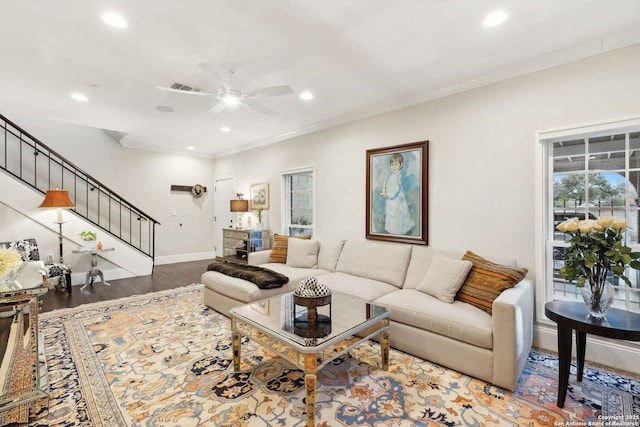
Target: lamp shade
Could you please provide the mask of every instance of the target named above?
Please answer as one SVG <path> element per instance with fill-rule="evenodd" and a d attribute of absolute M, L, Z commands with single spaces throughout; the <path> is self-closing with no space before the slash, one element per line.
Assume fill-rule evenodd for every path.
<path fill-rule="evenodd" d="M 248 206 L 248 200 L 244 200 L 240 199 L 241 200 L 231 200 L 230 203 L 230 211 L 233 212 L 247 212 L 249 211 Z"/>
<path fill-rule="evenodd" d="M 47 192 L 43 201 L 39 206 L 39 208 L 76 208 L 75 204 L 71 201 L 69 197 L 68 190 L 51 189 L 46 191 Z"/>

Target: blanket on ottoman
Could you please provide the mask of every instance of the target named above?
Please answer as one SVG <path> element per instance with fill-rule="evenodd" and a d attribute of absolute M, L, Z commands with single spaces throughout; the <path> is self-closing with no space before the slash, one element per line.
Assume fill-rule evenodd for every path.
<path fill-rule="evenodd" d="M 272 270 L 257 266 L 252 265 L 248 265 L 230 262 L 212 262 L 207 269 L 209 271 L 216 271 L 229 276 L 246 280 L 255 284 L 261 289 L 268 289 L 280 287 L 289 281 L 288 277 Z"/>

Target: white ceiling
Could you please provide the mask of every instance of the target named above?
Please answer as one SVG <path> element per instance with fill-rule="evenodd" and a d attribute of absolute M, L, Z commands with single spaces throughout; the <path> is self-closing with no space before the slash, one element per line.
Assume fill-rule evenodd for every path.
<path fill-rule="evenodd" d="M 0 113 L 22 115 L 99 128 L 126 135 L 119 141 L 126 147 L 214 156 L 234 152 L 435 98 L 628 45 L 640 42 L 640 0 L 336 0 L 314 1 L 253 0 L 63 0 L 0 0 Z M 178 82 L 209 92 L 222 84 L 197 65 L 206 62 L 221 69 L 230 63 L 235 68 L 233 83 L 244 92 L 276 85 L 291 85 L 294 95 L 259 99 L 263 105 L 281 112 L 273 117 L 243 107 L 212 115 L 213 98 L 167 93 L 155 88 Z M 128 21 L 128 28 L 118 30 L 104 25 L 100 16 L 106 11 L 117 11 Z M 484 16 L 500 6 L 510 18 L 500 27 L 483 28 Z M 70 98 L 71 92 L 84 92 L 91 100 L 82 104 Z M 314 101 L 302 101 L 297 95 L 306 89 L 315 93 Z M 174 113 L 158 112 L 157 106 L 171 107 Z M 230 126 L 231 132 L 221 133 L 220 126 Z"/>

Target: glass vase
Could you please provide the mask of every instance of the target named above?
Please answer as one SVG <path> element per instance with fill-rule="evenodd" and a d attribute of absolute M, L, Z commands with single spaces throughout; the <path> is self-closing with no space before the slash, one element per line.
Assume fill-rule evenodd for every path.
<path fill-rule="evenodd" d="M 613 301 L 615 289 L 609 282 L 605 281 L 601 283 L 588 283 L 580 289 L 589 314 L 589 316 L 597 319 L 601 319 L 605 317 L 607 312 Z"/>

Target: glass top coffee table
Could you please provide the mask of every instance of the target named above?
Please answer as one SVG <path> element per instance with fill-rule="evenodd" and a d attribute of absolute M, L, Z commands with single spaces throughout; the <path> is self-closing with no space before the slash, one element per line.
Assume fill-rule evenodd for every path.
<path fill-rule="evenodd" d="M 381 348 L 381 365 L 384 370 L 388 370 L 389 360 L 389 322 L 390 310 L 354 296 L 333 292 L 330 303 L 317 307 L 294 304 L 294 294 L 290 293 L 230 309 L 232 336 L 234 371 L 240 370 L 241 358 L 241 339 L 243 335 L 258 342 L 303 370 L 305 375 L 307 426 L 314 426 L 317 379 L 317 371 L 329 362 L 344 354 L 362 342 L 378 334 Z"/>

